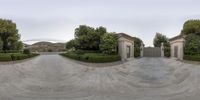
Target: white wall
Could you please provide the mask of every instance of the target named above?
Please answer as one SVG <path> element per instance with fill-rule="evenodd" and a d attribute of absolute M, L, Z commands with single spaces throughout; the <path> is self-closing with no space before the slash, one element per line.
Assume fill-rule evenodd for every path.
<path fill-rule="evenodd" d="M 120 37 L 118 40 L 118 52 L 121 57 L 122 61 L 127 60 L 127 50 L 126 52 L 127 46 L 130 46 L 130 52 L 131 50 L 130 55 L 132 57 L 134 57 L 134 42 L 123 37 Z"/>
<path fill-rule="evenodd" d="M 173 40 L 175 41 L 170 41 L 171 47 L 171 57 L 174 58 L 175 58 L 174 51 L 174 47 L 177 46 L 178 48 L 178 54 L 177 52 L 178 56 L 177 59 L 183 60 L 184 52 L 184 40 L 185 42 L 184 38 L 180 38 L 182 39 Z"/>

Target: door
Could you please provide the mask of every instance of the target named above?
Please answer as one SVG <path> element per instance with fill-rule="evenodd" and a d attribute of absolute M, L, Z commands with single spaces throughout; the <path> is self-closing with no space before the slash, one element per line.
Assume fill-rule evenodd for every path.
<path fill-rule="evenodd" d="M 130 58 L 131 54 L 131 47 L 129 46 L 127 46 L 126 50 L 127 54 L 127 58 Z"/>
<path fill-rule="evenodd" d="M 143 55 L 144 53 L 144 57 L 161 57 L 161 48 L 159 47 L 148 47 L 144 48 Z"/>
<path fill-rule="evenodd" d="M 174 49 L 174 57 L 178 58 L 178 46 L 175 46 Z"/>

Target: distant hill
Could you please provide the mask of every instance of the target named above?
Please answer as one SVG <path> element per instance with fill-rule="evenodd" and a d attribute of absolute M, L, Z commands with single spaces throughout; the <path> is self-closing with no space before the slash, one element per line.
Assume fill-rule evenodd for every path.
<path fill-rule="evenodd" d="M 25 49 L 29 49 L 33 52 L 60 52 L 65 50 L 65 43 L 58 43 L 44 42 L 38 42 L 36 43 L 35 43 L 31 45 L 23 44 L 25 45 Z"/>

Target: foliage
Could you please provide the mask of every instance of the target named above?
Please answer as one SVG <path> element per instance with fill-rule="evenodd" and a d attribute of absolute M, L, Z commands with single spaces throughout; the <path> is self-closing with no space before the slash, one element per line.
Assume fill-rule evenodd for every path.
<path fill-rule="evenodd" d="M 189 20 L 185 22 L 183 28 L 183 29 L 181 33 L 184 35 L 195 34 L 200 36 L 200 20 Z"/>
<path fill-rule="evenodd" d="M 141 50 L 140 49 L 142 42 L 143 44 L 142 40 L 136 37 L 133 37 L 134 43 L 134 57 L 140 57 L 140 52 Z"/>
<path fill-rule="evenodd" d="M 200 55 L 184 55 L 184 59 L 186 60 L 199 61 L 200 61 Z"/>
<path fill-rule="evenodd" d="M 168 47 L 164 47 L 164 56 L 166 57 L 170 57 L 171 55 L 171 53 L 170 48 L 171 50 L 170 46 Z"/>
<path fill-rule="evenodd" d="M 3 42 L 0 37 L 0 51 L 2 51 L 3 47 Z"/>
<path fill-rule="evenodd" d="M 108 34 L 104 34 L 101 39 L 101 41 L 99 47 L 100 47 L 100 51 L 105 54 L 116 54 L 117 52 L 117 36 L 111 33 L 106 33 Z"/>
<path fill-rule="evenodd" d="M 184 53 L 187 55 L 196 55 L 200 54 L 200 36 L 194 34 L 190 34 L 186 36 L 185 40 L 185 44 Z"/>
<path fill-rule="evenodd" d="M 29 54 L 15 53 L 0 53 L 0 61 L 13 61 L 25 59 L 33 57 L 38 56 L 38 54 Z"/>
<path fill-rule="evenodd" d="M 96 29 L 85 25 L 80 25 L 78 29 L 77 27 L 75 30 L 75 39 L 77 43 L 76 48 L 76 49 L 87 50 L 99 50 L 100 40 L 101 36 L 105 34 L 106 33 L 106 29 L 104 27 L 100 27 Z"/>
<path fill-rule="evenodd" d="M 19 36 L 18 31 L 16 28 L 16 24 L 11 21 L 12 20 L 0 19 L 0 37 L 3 42 L 3 50 L 16 50 L 15 46 L 16 44 L 16 42 L 18 42 L 20 38 L 20 34 Z"/>
<path fill-rule="evenodd" d="M 154 40 L 153 44 L 154 42 L 154 47 L 161 47 L 161 43 L 164 43 L 164 46 L 168 46 L 169 45 L 169 41 L 167 37 L 164 35 L 160 33 L 156 33 L 155 38 L 154 36 Z"/>
<path fill-rule="evenodd" d="M 69 41 L 66 43 L 66 48 L 67 50 L 75 48 L 77 44 L 75 39 L 73 39 Z"/>
<path fill-rule="evenodd" d="M 24 49 L 23 52 L 23 54 L 31 54 L 30 50 L 28 49 Z"/>
<path fill-rule="evenodd" d="M 10 55 L 8 54 L 6 54 L 0 53 L 0 61 L 12 61 L 12 59 Z"/>
<path fill-rule="evenodd" d="M 170 57 L 170 46 L 169 39 L 164 35 L 160 33 L 156 33 L 155 37 L 154 38 L 154 47 L 161 47 L 162 42 L 164 45 L 164 53 L 165 55 L 163 56 L 168 57 Z"/>
<path fill-rule="evenodd" d="M 119 61 L 121 59 L 119 55 L 109 55 L 98 53 L 90 53 L 78 54 L 74 52 L 68 52 L 70 53 L 61 54 L 59 55 L 63 55 L 62 56 L 77 60 L 86 62 L 97 63 L 101 63 L 110 62 Z"/>

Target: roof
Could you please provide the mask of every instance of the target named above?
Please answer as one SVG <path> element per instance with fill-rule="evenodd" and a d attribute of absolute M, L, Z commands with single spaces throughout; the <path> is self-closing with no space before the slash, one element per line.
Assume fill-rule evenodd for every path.
<path fill-rule="evenodd" d="M 174 37 L 170 39 L 168 40 L 171 41 L 172 41 L 183 38 L 185 37 L 183 35 L 179 35 Z"/>
<path fill-rule="evenodd" d="M 133 37 L 124 33 L 118 33 L 118 35 L 117 33 L 118 37 L 123 37 L 129 40 L 132 40 L 133 42 Z"/>

